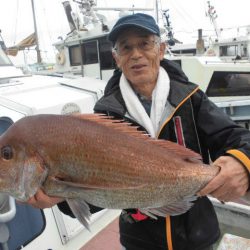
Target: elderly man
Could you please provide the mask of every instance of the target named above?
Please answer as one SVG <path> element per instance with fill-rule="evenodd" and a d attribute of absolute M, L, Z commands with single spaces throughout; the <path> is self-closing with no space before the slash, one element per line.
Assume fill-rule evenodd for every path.
<path fill-rule="evenodd" d="M 212 205 L 206 195 L 210 195 L 222 201 L 230 201 L 244 195 L 249 187 L 250 155 L 250 132 L 237 125 L 213 104 L 208 99 L 198 86 L 189 82 L 187 78 L 177 65 L 163 58 L 166 44 L 160 40 L 160 30 L 154 19 L 148 15 L 140 13 L 123 17 L 117 21 L 109 35 L 109 39 L 113 44 L 113 55 L 118 67 L 106 87 L 104 96 L 96 103 L 95 112 L 108 114 L 118 118 L 123 118 L 139 126 L 151 136 L 155 138 L 171 140 L 189 148 L 201 154 L 205 163 L 212 161 L 221 168 L 220 173 L 198 194 L 200 197 L 189 211 L 181 215 L 164 218 L 160 217 L 156 220 L 140 213 L 134 208 L 122 211 L 120 218 L 120 241 L 124 248 L 128 250 L 188 249 L 193 250 L 201 250 L 210 249 L 219 237 L 220 233 L 217 218 Z M 42 208 L 57 204 L 61 199 L 48 197 L 40 191 L 34 197 L 30 199 L 29 203 Z M 61 202 L 58 206 L 64 213 L 71 214 L 65 202 Z M 99 209 L 91 206 L 91 211 L 95 212 Z"/>

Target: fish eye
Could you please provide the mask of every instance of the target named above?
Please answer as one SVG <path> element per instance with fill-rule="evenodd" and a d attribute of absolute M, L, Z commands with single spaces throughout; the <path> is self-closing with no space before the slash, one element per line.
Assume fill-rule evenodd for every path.
<path fill-rule="evenodd" d="M 1 152 L 1 156 L 3 159 L 8 160 L 12 159 L 13 155 L 13 151 L 11 147 L 9 146 L 4 146 L 3 148 L 2 146 Z"/>

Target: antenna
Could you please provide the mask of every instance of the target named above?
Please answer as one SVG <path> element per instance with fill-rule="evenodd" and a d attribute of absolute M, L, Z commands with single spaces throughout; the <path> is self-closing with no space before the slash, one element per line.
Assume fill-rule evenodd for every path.
<path fill-rule="evenodd" d="M 213 24 L 217 39 L 218 38 L 220 37 L 220 29 L 218 29 L 216 20 L 218 17 L 217 13 L 214 7 L 215 6 L 210 5 L 210 1 L 207 1 L 208 5 L 208 10 L 206 14 L 208 15 L 212 24 Z"/>
<path fill-rule="evenodd" d="M 84 24 L 85 26 L 89 23 L 91 22 L 95 24 L 100 22 L 100 21 L 93 8 L 97 5 L 96 4 L 94 0 L 73 0 L 73 2 L 77 3 L 79 7 L 81 13 L 83 14 L 84 18 Z"/>
<path fill-rule="evenodd" d="M 164 22 L 164 26 L 167 32 L 167 36 L 168 38 L 167 42 L 170 46 L 174 46 L 175 44 L 175 40 L 173 36 L 172 28 L 171 23 L 169 19 L 169 15 L 168 13 L 169 9 L 163 11 L 163 15 L 165 18 L 166 22 Z"/>

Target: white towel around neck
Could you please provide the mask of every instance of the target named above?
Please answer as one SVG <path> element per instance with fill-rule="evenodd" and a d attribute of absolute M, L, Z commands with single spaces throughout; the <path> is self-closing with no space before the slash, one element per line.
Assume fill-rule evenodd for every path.
<path fill-rule="evenodd" d="M 166 71 L 160 66 L 157 82 L 152 94 L 152 103 L 151 108 L 150 117 L 149 117 L 140 101 L 138 97 L 125 77 L 123 73 L 120 80 L 120 86 L 121 92 L 127 108 L 129 116 L 133 119 L 139 124 L 144 127 L 151 136 L 151 137 L 155 138 L 157 134 L 159 128 L 159 124 L 166 104 L 170 86 L 170 82 L 169 77 Z"/>

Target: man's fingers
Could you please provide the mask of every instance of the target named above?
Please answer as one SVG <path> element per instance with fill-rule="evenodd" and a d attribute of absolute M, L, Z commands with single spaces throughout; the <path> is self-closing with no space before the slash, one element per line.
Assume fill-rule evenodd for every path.
<path fill-rule="evenodd" d="M 220 175 L 219 175 L 215 177 L 214 178 L 214 179 L 209 182 L 206 186 L 197 193 L 198 196 L 205 196 L 212 193 L 217 189 L 224 185 L 224 180 L 222 183 L 222 179 Z"/>
<path fill-rule="evenodd" d="M 63 201 L 65 199 L 58 197 L 53 197 L 47 196 L 41 189 L 39 190 L 38 190 L 36 194 L 27 201 L 28 204 L 36 208 L 38 208 L 42 209 L 51 207 L 57 204 L 58 203 Z"/>
<path fill-rule="evenodd" d="M 219 200 L 219 201 L 226 202 L 231 201 L 237 197 L 234 193 L 235 192 L 232 192 L 228 186 L 228 185 L 225 184 L 218 189 L 213 192 L 210 193 L 211 196 Z"/>
<path fill-rule="evenodd" d="M 216 177 L 212 180 L 201 190 L 196 195 L 203 196 L 210 195 L 222 201 L 230 201 L 240 197 L 244 195 L 249 186 L 249 180 L 248 173 L 245 168 L 240 162 L 233 158 L 229 156 L 222 156 L 213 163 L 220 167 L 220 171 Z"/>
<path fill-rule="evenodd" d="M 40 208 L 39 207 L 37 203 L 37 201 L 35 197 L 35 196 L 31 197 L 27 202 L 28 204 L 36 208 Z"/>
<path fill-rule="evenodd" d="M 218 199 L 219 200 L 223 199 L 224 198 L 228 195 L 228 191 L 225 184 L 223 185 L 219 188 L 209 194 L 210 195 Z"/>

